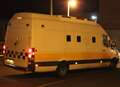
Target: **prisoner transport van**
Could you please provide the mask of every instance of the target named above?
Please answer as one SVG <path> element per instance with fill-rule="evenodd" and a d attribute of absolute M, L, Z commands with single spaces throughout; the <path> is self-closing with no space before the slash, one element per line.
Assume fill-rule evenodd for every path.
<path fill-rule="evenodd" d="M 118 54 L 112 45 L 111 40 L 111 39 L 108 35 L 100 25 L 92 21 L 78 19 L 74 17 L 64 17 L 60 15 L 56 16 L 52 16 L 44 14 L 34 13 L 22 12 L 14 15 L 9 22 L 7 28 L 5 40 L 4 51 L 4 64 L 9 66 L 16 67 L 30 71 L 35 72 L 42 72 L 57 71 L 57 75 L 63 76 L 67 74 L 69 70 L 71 70 L 87 68 L 108 67 L 115 68 L 118 61 Z"/>

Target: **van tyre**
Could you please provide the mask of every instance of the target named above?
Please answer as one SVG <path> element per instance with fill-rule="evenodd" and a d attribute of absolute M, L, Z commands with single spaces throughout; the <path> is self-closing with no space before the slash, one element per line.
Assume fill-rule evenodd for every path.
<path fill-rule="evenodd" d="M 61 77 L 65 77 L 68 73 L 69 69 L 69 65 L 65 62 L 61 62 L 58 66 L 56 70 L 57 74 L 57 76 Z"/>
<path fill-rule="evenodd" d="M 113 58 L 110 65 L 110 69 L 112 70 L 116 70 L 119 59 L 117 58 Z"/>

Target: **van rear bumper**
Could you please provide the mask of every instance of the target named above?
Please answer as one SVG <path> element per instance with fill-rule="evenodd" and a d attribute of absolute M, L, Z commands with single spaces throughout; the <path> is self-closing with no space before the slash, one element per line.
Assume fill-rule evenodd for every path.
<path fill-rule="evenodd" d="M 4 59 L 4 60 L 3 64 L 8 67 L 13 68 L 19 70 L 25 71 L 29 71 L 28 68 L 29 67 L 23 67 L 15 65 L 14 60 L 15 59 Z"/>

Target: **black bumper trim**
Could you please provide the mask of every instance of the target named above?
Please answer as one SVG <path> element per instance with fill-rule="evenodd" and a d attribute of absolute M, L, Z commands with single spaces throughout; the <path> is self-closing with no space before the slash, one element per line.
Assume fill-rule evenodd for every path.
<path fill-rule="evenodd" d="M 67 61 L 66 60 L 67 64 L 77 64 L 75 63 L 80 64 L 90 64 L 95 63 L 99 63 L 103 62 L 101 63 L 111 62 L 113 60 L 108 58 L 106 59 L 97 59 L 83 60 L 75 60 Z M 59 64 L 61 62 L 57 61 L 50 61 L 48 62 L 35 62 L 35 64 L 38 64 L 40 66 L 54 66 Z"/>

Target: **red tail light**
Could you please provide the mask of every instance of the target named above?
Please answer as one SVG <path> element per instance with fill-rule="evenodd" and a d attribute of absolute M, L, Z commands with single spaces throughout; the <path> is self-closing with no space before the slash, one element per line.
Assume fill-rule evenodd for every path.
<path fill-rule="evenodd" d="M 30 54 L 28 54 L 28 58 L 32 58 L 32 55 Z"/>
<path fill-rule="evenodd" d="M 3 50 L 7 49 L 6 48 L 5 44 L 4 46 L 3 44 Z"/>
<path fill-rule="evenodd" d="M 3 54 L 5 54 L 5 50 L 3 50 Z"/>
<path fill-rule="evenodd" d="M 28 51 L 28 58 L 32 58 L 35 54 L 35 50 L 36 52 L 35 48 L 29 48 Z"/>
<path fill-rule="evenodd" d="M 34 48 L 29 48 L 28 51 L 28 53 L 32 53 L 38 51 Z"/>
<path fill-rule="evenodd" d="M 5 54 L 6 48 L 5 44 L 4 46 L 3 44 L 3 54 Z"/>
<path fill-rule="evenodd" d="M 29 48 L 28 51 L 28 53 L 32 53 L 33 52 L 32 48 Z"/>

